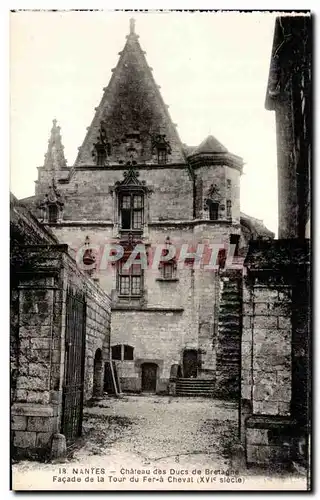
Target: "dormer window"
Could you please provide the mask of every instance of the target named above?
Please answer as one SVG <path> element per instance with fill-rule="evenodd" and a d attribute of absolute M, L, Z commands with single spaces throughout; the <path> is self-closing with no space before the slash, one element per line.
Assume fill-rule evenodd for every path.
<path fill-rule="evenodd" d="M 39 203 L 38 207 L 42 213 L 42 218 L 44 223 L 50 223 L 54 224 L 59 222 L 61 220 L 64 204 L 62 200 L 62 196 L 58 190 L 54 179 L 52 179 L 52 183 L 50 187 L 49 185 L 48 193 L 46 193 L 44 199 Z"/>
<path fill-rule="evenodd" d="M 105 166 L 107 160 L 107 156 L 111 154 L 111 146 L 107 139 L 106 129 L 105 126 L 105 122 L 101 120 L 98 133 L 97 140 L 93 145 L 92 155 L 94 159 L 97 166 Z"/>
<path fill-rule="evenodd" d="M 153 154 L 156 154 L 156 156 L 158 164 L 166 164 L 168 160 L 168 155 L 171 154 L 171 147 L 164 134 L 155 134 L 152 138 L 152 150 Z"/>
<path fill-rule="evenodd" d="M 166 164 L 167 162 L 167 150 L 165 149 L 158 149 L 158 163 L 161 164 Z"/>
<path fill-rule="evenodd" d="M 128 170 L 123 173 L 124 178 L 121 182 L 117 181 L 111 191 L 115 193 L 114 204 L 114 217 L 116 233 L 115 234 L 124 236 L 127 233 L 134 233 L 135 235 L 143 233 L 148 229 L 146 227 L 148 204 L 147 196 L 152 190 L 146 186 L 145 181 L 139 181 L 139 170 L 132 164 L 135 163 L 131 160 Z"/>
<path fill-rule="evenodd" d="M 58 219 L 58 209 L 57 205 L 49 205 L 48 208 L 48 222 L 51 223 L 57 223 Z"/>

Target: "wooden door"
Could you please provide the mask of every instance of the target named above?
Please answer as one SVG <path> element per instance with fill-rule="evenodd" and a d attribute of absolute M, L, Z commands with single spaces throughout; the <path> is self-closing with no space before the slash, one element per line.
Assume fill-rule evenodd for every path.
<path fill-rule="evenodd" d="M 142 391 L 145 392 L 149 392 L 154 393 L 156 392 L 157 370 L 157 365 L 153 363 L 145 363 L 141 365 L 142 373 Z"/>
<path fill-rule="evenodd" d="M 186 350 L 184 351 L 183 360 L 183 377 L 188 378 L 196 378 L 197 376 L 198 360 L 198 352 L 195 350 Z"/>

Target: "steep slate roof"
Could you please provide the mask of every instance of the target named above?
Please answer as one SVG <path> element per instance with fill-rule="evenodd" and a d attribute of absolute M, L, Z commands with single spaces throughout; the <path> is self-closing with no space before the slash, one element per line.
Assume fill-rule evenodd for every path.
<path fill-rule="evenodd" d="M 171 148 L 167 163 L 185 163 L 184 151 L 180 139 L 159 91 L 138 40 L 139 36 L 135 33 L 134 20 L 130 19 L 130 33 L 127 37 L 127 41 L 123 50 L 120 54 L 120 58 L 109 83 L 108 87 L 104 89 L 104 93 L 77 157 L 75 166 L 88 165 L 94 165 L 92 154 L 93 146 L 97 140 L 102 120 L 107 139 L 111 146 L 111 152 L 108 158 L 109 163 L 119 163 L 119 158 L 125 163 L 126 152 L 124 143 L 126 135 L 132 133 L 133 137 L 139 133 L 140 148 L 137 163 L 153 163 L 152 154 L 152 134 L 164 134 Z"/>
<path fill-rule="evenodd" d="M 226 153 L 228 152 L 227 148 L 220 143 L 216 138 L 211 135 L 209 135 L 200 145 L 193 150 L 191 154 L 193 155 L 200 154 L 221 153 Z"/>

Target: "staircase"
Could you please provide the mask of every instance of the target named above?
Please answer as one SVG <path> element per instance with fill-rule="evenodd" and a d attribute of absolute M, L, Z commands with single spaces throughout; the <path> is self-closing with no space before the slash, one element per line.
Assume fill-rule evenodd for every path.
<path fill-rule="evenodd" d="M 241 277 L 234 275 L 228 277 L 222 278 L 222 288 L 220 300 L 218 328 L 218 338 L 216 360 L 216 387 L 217 395 L 225 399 L 231 399 L 239 396 L 240 384 L 240 375 L 241 353 L 240 345 L 241 337 L 242 316 L 241 297 Z"/>
<path fill-rule="evenodd" d="M 201 397 L 213 397 L 214 393 L 215 385 L 215 381 L 212 379 L 183 378 L 178 378 L 176 381 L 176 396 Z"/>

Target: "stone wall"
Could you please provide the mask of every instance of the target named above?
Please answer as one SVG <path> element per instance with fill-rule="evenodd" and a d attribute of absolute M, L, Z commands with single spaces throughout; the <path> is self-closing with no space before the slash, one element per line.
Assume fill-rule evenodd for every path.
<path fill-rule="evenodd" d="M 19 322 L 18 345 L 16 362 L 17 366 L 17 374 L 16 389 L 13 395 L 12 416 L 13 447 L 18 456 L 35 456 L 48 451 L 54 434 L 61 432 L 63 405 L 62 406 L 66 365 L 65 356 L 66 300 L 68 288 L 83 291 L 87 303 L 85 376 L 84 389 L 84 400 L 91 398 L 93 389 L 93 360 L 96 350 L 101 348 L 105 360 L 109 359 L 110 329 L 110 298 L 78 270 L 63 246 L 41 248 L 33 246 L 27 250 L 26 260 L 32 265 L 33 272 L 21 273 L 19 283 Z"/>
<path fill-rule="evenodd" d="M 291 347 L 292 333 L 290 288 L 283 285 L 273 287 L 261 284 L 254 284 L 252 291 L 245 287 L 244 298 L 243 334 L 242 341 L 242 358 L 243 396 L 250 396 L 249 391 L 253 382 L 252 398 L 253 410 L 253 415 L 280 415 L 285 416 L 290 414 L 291 388 Z"/>
<path fill-rule="evenodd" d="M 243 291 L 243 322 L 241 374 L 242 378 L 241 395 L 241 435 L 248 464 L 273 465 L 288 465 L 300 454 L 298 442 L 302 438 L 306 443 L 306 435 L 310 414 L 307 407 L 308 393 L 300 389 L 308 387 L 308 340 L 308 326 L 303 326 L 308 316 L 308 281 L 307 277 L 308 245 L 300 242 L 287 240 L 279 240 L 272 242 L 251 242 L 248 255 L 245 263 L 246 269 Z M 297 291 L 302 289 L 306 292 L 304 297 Z"/>
<path fill-rule="evenodd" d="M 289 420 L 290 414 L 292 378 L 291 371 L 291 353 L 292 333 L 290 288 L 282 284 L 277 285 L 273 284 L 268 285 L 257 282 L 249 284 L 247 280 L 244 286 L 243 295 L 243 322 L 241 375 L 242 379 L 241 395 L 243 412 L 242 418 L 249 416 L 242 431 L 246 446 L 246 459 L 248 464 L 263 464 L 287 462 L 289 458 L 288 451 L 288 436 L 291 423 Z"/>
<path fill-rule="evenodd" d="M 115 183 L 123 180 L 123 174 L 129 167 L 123 167 L 98 169 L 92 168 L 76 169 L 72 178 L 68 184 L 59 184 L 59 190 L 65 201 L 63 219 L 67 221 L 113 221 L 114 201 L 110 188 L 114 187 Z M 170 219 L 177 220 L 190 220 L 193 216 L 193 184 L 187 169 L 187 165 L 178 167 L 158 167 L 138 168 L 140 182 L 146 181 L 146 186 L 152 189 L 149 199 L 149 221 Z M 48 180 L 41 177 L 45 173 L 41 171 L 36 194 L 42 197 L 47 189 Z"/>
<path fill-rule="evenodd" d="M 11 399 L 11 425 L 13 453 L 17 456 L 35 457 L 49 453 L 53 435 L 61 432 L 65 367 L 65 336 L 67 316 L 66 307 L 67 290 L 71 289 L 80 291 L 86 299 L 87 308 L 86 341 L 85 389 L 84 399 L 92 397 L 93 375 L 93 359 L 97 349 L 101 349 L 105 360 L 109 359 L 110 331 L 110 299 L 104 292 L 77 268 L 76 264 L 68 254 L 66 245 L 53 244 L 55 238 L 29 216 L 26 211 L 15 205 L 13 209 L 12 222 L 14 229 L 15 241 L 23 243 L 12 245 L 11 262 L 15 264 L 11 270 L 11 307 L 13 331 L 11 333 L 11 370 L 13 381 Z M 33 235 L 32 245 L 28 245 L 29 235 Z"/>

